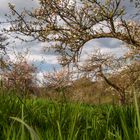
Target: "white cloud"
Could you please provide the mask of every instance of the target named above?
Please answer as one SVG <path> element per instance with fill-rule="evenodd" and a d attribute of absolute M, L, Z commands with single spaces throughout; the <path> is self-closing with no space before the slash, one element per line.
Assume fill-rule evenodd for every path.
<path fill-rule="evenodd" d="M 31 61 L 43 61 L 48 63 L 49 64 L 58 64 L 57 57 L 54 55 L 45 55 L 47 56 L 43 55 L 45 56 L 39 55 L 32 54 L 32 56 L 31 54 L 29 58 L 28 56 L 28 60 Z"/>
<path fill-rule="evenodd" d="M 45 55 L 47 56 L 43 55 L 45 56 L 34 54 L 29 55 L 31 54 L 27 55 L 26 54 L 25 59 L 27 59 L 27 61 L 31 63 L 31 62 L 40 61 L 41 62 L 42 61 L 48 64 L 54 64 L 52 65 L 57 64 L 58 64 L 57 56 L 53 55 Z M 10 58 L 10 60 L 14 62 L 15 61 L 17 60 L 18 56 L 17 56 L 13 54 L 8 54 Z"/>

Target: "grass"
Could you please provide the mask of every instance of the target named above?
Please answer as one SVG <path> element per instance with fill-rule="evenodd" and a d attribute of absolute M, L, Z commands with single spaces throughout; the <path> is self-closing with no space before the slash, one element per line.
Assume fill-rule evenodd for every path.
<path fill-rule="evenodd" d="M 110 105 L 91 105 L 79 103 L 64 102 L 56 101 L 51 101 L 44 99 L 20 99 L 17 95 L 16 97 L 15 91 L 10 91 L 6 92 L 1 90 L 0 97 L 0 140 L 132 140 L 132 139 L 136 140 L 140 140 L 140 124 L 139 107 L 135 96 L 135 105 L 120 106 L 114 105 L 116 106 Z"/>

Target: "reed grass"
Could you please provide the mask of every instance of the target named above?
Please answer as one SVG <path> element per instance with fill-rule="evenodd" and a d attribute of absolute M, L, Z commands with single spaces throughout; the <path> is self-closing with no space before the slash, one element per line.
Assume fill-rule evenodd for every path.
<path fill-rule="evenodd" d="M 0 140 L 93 140 L 132 140 L 132 139 L 136 140 L 140 140 L 140 122 L 139 109 L 139 105 L 137 101 L 136 96 L 134 96 L 134 104 L 125 106 L 111 105 L 91 105 L 79 103 L 51 101 L 44 99 L 39 98 L 37 99 L 22 99 L 16 95 L 16 91 L 12 91 L 4 92 L 4 90 L 1 90 L 0 97 Z"/>

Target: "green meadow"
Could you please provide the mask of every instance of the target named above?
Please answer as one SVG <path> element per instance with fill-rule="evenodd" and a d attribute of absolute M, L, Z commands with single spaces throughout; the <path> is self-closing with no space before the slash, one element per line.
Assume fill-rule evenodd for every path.
<path fill-rule="evenodd" d="M 82 103 L 74 102 L 70 102 L 63 100 L 51 100 L 40 98 L 35 99 L 31 98 L 20 98 L 15 92 L 17 91 L 6 91 L 1 89 L 0 92 L 0 140 L 140 140 L 140 123 L 139 108 L 135 95 L 134 98 L 134 103 L 130 105 L 125 105 L 123 106 L 107 104 L 99 105 L 91 105 Z"/>

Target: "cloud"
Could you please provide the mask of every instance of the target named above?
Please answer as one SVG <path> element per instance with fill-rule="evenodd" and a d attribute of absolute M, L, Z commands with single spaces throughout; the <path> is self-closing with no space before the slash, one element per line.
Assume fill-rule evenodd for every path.
<path fill-rule="evenodd" d="M 102 51 L 109 50 L 113 52 L 114 52 L 114 50 L 120 49 L 124 50 L 123 49 L 125 50 L 126 48 L 122 45 L 122 41 L 115 39 L 110 38 L 106 38 L 104 39 L 97 39 L 91 40 L 86 43 L 83 48 L 83 53 L 87 53 L 87 52 L 91 53 L 95 48 L 100 48 Z"/>
<path fill-rule="evenodd" d="M 35 54 L 28 54 L 26 55 L 25 53 L 24 57 L 25 55 L 25 59 L 27 59 L 27 61 L 31 63 L 37 61 L 42 62 L 45 63 L 43 62 L 50 64 L 54 64 L 52 65 L 58 64 L 57 56 L 55 55 L 47 55 L 43 54 L 45 55 L 41 55 L 37 54 L 39 55 Z M 12 53 L 7 55 L 9 56 L 9 57 L 11 61 L 16 62 L 17 58 L 18 58 L 18 54 L 16 55 Z"/>
<path fill-rule="evenodd" d="M 116 39 L 108 38 L 102 38 L 100 39 L 95 39 L 88 41 L 85 45 L 85 47 L 90 47 L 88 46 L 94 47 L 109 48 L 114 48 L 119 47 L 122 43 L 122 41 Z"/>
<path fill-rule="evenodd" d="M 32 56 L 31 54 L 29 58 L 28 56 L 28 61 L 32 62 L 33 61 L 40 61 L 47 62 L 49 64 L 58 64 L 57 57 L 54 55 L 38 55 L 32 54 Z"/>
<path fill-rule="evenodd" d="M 25 0 L 27 1 L 21 0 L 1 0 L 0 8 L 1 10 L 1 15 L 3 13 L 7 13 L 9 10 L 8 3 L 11 3 L 15 5 L 17 10 L 20 11 L 24 9 L 24 8 L 29 9 L 33 8 L 38 6 L 38 0 Z"/>

